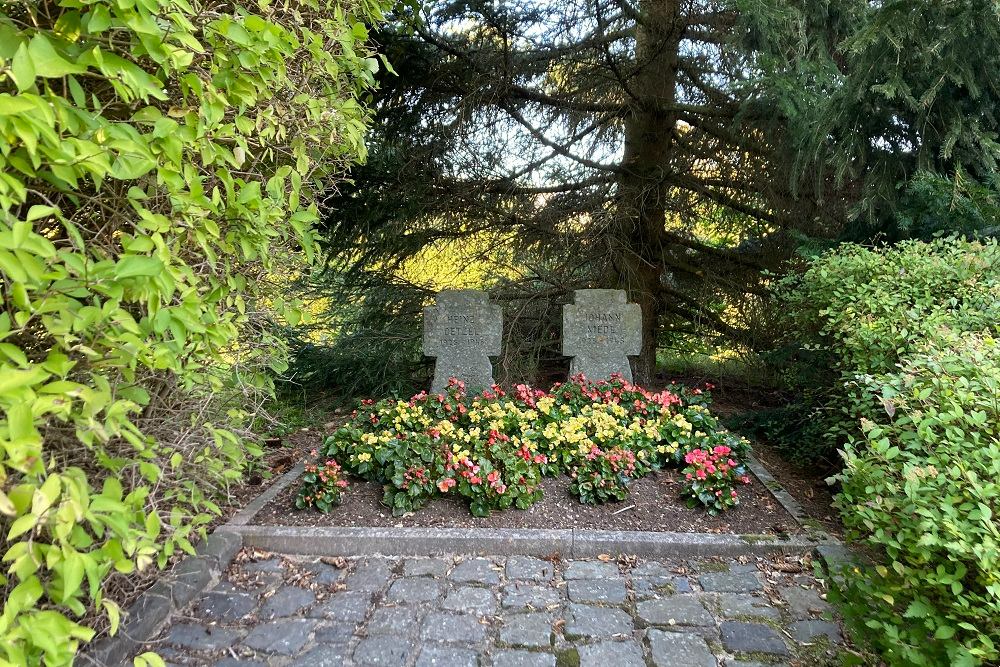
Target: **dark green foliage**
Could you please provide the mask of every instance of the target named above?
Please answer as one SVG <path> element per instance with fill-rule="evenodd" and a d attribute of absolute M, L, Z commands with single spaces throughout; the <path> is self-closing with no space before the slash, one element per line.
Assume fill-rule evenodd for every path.
<path fill-rule="evenodd" d="M 738 415 L 730 419 L 729 426 L 739 432 L 756 436 L 764 436 L 769 444 L 782 454 L 783 458 L 803 466 L 820 466 L 830 471 L 839 467 L 840 459 L 827 436 L 829 420 L 823 416 L 827 408 L 810 401 L 815 399 L 810 393 L 800 392 L 791 403 L 775 408 L 758 410 Z"/>
<path fill-rule="evenodd" d="M 814 173 L 816 188 L 837 199 L 846 195 L 859 215 L 844 234 L 859 240 L 884 234 L 893 239 L 956 226 L 935 215 L 933 221 L 912 219 L 926 207 L 921 203 L 930 185 L 938 202 L 970 195 L 962 182 L 975 181 L 995 200 L 1000 128 L 1000 19 L 995 0 L 957 0 L 949 2 L 914 0 L 874 3 L 863 0 L 800 3 L 780 0 L 748 8 L 744 15 L 752 34 L 760 35 L 761 96 L 780 109 L 796 151 L 795 174 Z M 952 183 L 953 196 L 942 197 L 941 183 Z M 974 217 L 961 216 L 960 226 L 976 222 Z M 944 180 L 932 185 L 926 174 L 937 175 Z"/>
<path fill-rule="evenodd" d="M 511 315 L 566 301 L 571 290 L 583 287 L 622 287 L 643 309 L 645 345 L 637 369 L 641 380 L 651 372 L 659 335 L 726 337 L 746 346 L 760 310 L 760 268 L 777 268 L 798 244 L 792 231 L 822 236 L 843 217 L 840 208 L 791 195 L 785 142 L 769 108 L 749 101 L 752 54 L 732 27 L 740 17 L 727 2 L 677 3 L 574 0 L 561 3 L 452 3 L 429 5 L 419 17 L 406 13 L 378 39 L 399 76 L 385 76 L 375 98 L 378 114 L 367 165 L 352 170 L 353 183 L 329 198 L 324 235 L 331 270 L 347 289 L 330 293 L 339 302 L 356 302 L 374 281 L 427 249 L 453 242 L 470 243 L 483 264 L 500 268 L 482 280 Z M 550 353 L 553 318 L 546 313 L 515 340 L 527 342 L 531 367 Z"/>
<path fill-rule="evenodd" d="M 782 259 L 811 253 L 839 240 L 888 242 L 954 232 L 980 237 L 997 231 L 997 161 L 1000 19 L 991 0 L 873 3 L 863 0 L 670 3 L 588 2 L 451 3 L 433 6 L 418 17 L 408 11 L 378 37 L 399 76 L 384 75 L 370 159 L 329 202 L 325 233 L 331 268 L 343 288 L 330 292 L 341 303 L 357 303 L 372 283 L 424 249 L 455 241 L 474 241 L 483 263 L 516 270 L 484 281 L 511 315 L 542 303 L 559 305 L 575 287 L 624 286 L 643 307 L 645 345 L 639 371 L 649 372 L 657 345 L 670 348 L 693 336 L 744 350 L 772 347 L 776 332 L 767 311 L 761 269 L 780 270 Z M 556 317 L 517 330 L 529 351 L 524 371 L 537 371 Z"/>
<path fill-rule="evenodd" d="M 367 289 L 351 289 L 352 300 L 338 299 L 336 295 L 347 290 L 337 275 L 329 271 L 307 286 L 300 286 L 301 293 L 307 297 L 320 297 L 329 292 L 329 299 L 320 298 L 316 301 L 317 311 L 308 323 L 283 330 L 292 354 L 292 362 L 277 383 L 279 391 L 288 394 L 304 391 L 308 393 L 321 392 L 334 387 L 342 398 L 393 393 L 412 393 L 413 387 L 425 385 L 432 366 L 421 354 L 421 309 L 426 293 L 407 285 L 390 281 L 379 283 L 371 281 Z"/>
<path fill-rule="evenodd" d="M 898 233 L 917 238 L 929 239 L 942 233 L 957 233 L 973 237 L 1000 236 L 1000 192 L 997 187 L 998 179 L 996 174 L 991 175 L 989 186 L 979 183 L 960 172 L 950 179 L 928 172 L 921 172 L 908 183 L 897 213 Z"/>

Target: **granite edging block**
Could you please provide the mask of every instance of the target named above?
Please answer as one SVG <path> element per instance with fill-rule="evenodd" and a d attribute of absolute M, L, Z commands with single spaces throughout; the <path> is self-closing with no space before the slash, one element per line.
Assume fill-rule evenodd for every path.
<path fill-rule="evenodd" d="M 404 528 L 382 527 L 365 528 L 343 527 L 243 526 L 232 528 L 243 535 L 244 545 L 285 554 L 343 556 L 381 554 L 407 556 L 452 554 L 471 555 L 513 555 L 546 556 L 557 553 L 565 557 L 584 558 L 606 553 L 619 553 L 651 558 L 756 555 L 812 550 L 820 544 L 803 536 L 790 537 L 688 533 L 589 530 Z"/>
<path fill-rule="evenodd" d="M 241 510 L 234 515 L 228 522 L 221 527 L 224 530 L 229 530 L 237 526 L 248 525 L 258 512 L 280 493 L 294 482 L 304 471 L 304 462 L 299 462 L 273 484 L 252 500 Z"/>
<path fill-rule="evenodd" d="M 572 530 L 540 530 L 416 528 L 352 528 L 264 526 L 244 526 L 237 529 L 243 535 L 244 545 L 286 554 L 334 555 L 343 556 L 376 554 L 415 555 L 459 554 L 466 555 L 525 555 L 544 556 L 557 552 L 567 555 L 572 551 Z"/>
<path fill-rule="evenodd" d="M 180 610 L 206 590 L 209 586 L 229 564 L 242 546 L 242 536 L 221 526 L 198 545 L 195 556 L 186 557 L 176 564 L 163 578 L 141 594 L 131 606 L 123 612 L 123 620 L 118 633 L 113 636 L 107 636 L 81 650 L 77 657 L 84 665 L 104 666 L 123 664 L 147 641 L 156 636 L 173 612 Z"/>

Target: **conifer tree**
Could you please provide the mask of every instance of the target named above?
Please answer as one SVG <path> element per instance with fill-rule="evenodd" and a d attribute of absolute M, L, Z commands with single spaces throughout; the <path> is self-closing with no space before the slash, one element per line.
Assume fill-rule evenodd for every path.
<path fill-rule="evenodd" d="M 458 2 L 437 6 L 409 20 L 409 29 L 382 34 L 383 49 L 398 74 L 386 78 L 378 95 L 379 117 L 369 165 L 354 171 L 356 186 L 334 199 L 327 232 L 334 259 L 383 274 L 395 262 L 437 241 L 474 237 L 515 249 L 527 273 L 513 292 L 563 294 L 576 286 L 624 287 L 643 310 L 644 347 L 636 375 L 648 380 L 662 325 L 699 323 L 737 340 L 747 340 L 748 295 L 762 292 L 760 270 L 772 267 L 794 247 L 793 232 L 821 233 L 837 212 L 794 199 L 772 110 L 753 103 L 754 55 L 743 47 L 739 15 L 728 3 L 697 0 L 571 0 L 554 4 L 524 0 L 512 3 Z"/>

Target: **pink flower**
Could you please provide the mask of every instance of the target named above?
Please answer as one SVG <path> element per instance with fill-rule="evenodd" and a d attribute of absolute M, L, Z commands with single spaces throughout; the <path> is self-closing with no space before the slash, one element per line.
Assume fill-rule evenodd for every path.
<path fill-rule="evenodd" d="M 442 493 L 447 492 L 450 488 L 454 487 L 456 483 L 454 479 L 450 478 L 446 478 L 439 481 L 437 486 Z"/>

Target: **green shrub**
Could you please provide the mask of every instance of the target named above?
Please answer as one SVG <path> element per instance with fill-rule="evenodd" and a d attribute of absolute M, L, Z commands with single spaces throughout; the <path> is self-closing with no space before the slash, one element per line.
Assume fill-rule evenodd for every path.
<path fill-rule="evenodd" d="M 850 540 L 862 546 L 872 560 L 842 577 L 835 593 L 857 641 L 870 647 L 889 665 L 958 665 L 995 664 L 1000 657 L 1000 533 L 996 518 L 1000 503 L 1000 353 L 996 341 L 1000 319 L 1000 254 L 996 243 L 941 239 L 930 242 L 909 241 L 879 251 L 846 245 L 815 260 L 804 274 L 785 280 L 783 298 L 791 317 L 790 335 L 799 348 L 798 362 L 789 367 L 814 424 L 825 430 L 825 445 L 812 450 L 829 452 L 841 446 L 844 468 L 834 479 L 842 486 L 835 500 Z"/>
<path fill-rule="evenodd" d="M 250 448 L 242 439 L 246 414 L 269 388 L 263 370 L 281 366 L 281 346 L 267 332 L 268 311 L 297 316 L 270 295 L 268 277 L 297 266 L 312 252 L 317 192 L 363 152 L 362 136 L 368 115 L 356 98 L 373 83 L 375 63 L 366 47 L 364 21 L 379 16 L 374 0 L 348 4 L 319 0 L 241 6 L 188 0 L 41 0 L 0 5 L 0 480 L 4 573 L 0 578 L 0 663 L 65 665 L 101 624 L 117 626 L 118 606 L 101 592 L 108 573 L 164 564 L 178 550 L 186 551 L 218 508 L 213 500 L 237 477 Z"/>
<path fill-rule="evenodd" d="M 860 417 L 871 417 L 879 407 L 878 397 L 871 394 L 865 376 L 893 372 L 899 363 L 944 328 L 956 331 L 1000 331 L 1000 249 L 995 241 L 980 242 L 943 238 L 932 242 L 909 241 L 881 250 L 846 244 L 813 260 L 805 272 L 785 279 L 779 287 L 779 308 L 787 313 L 788 347 L 796 352 L 784 366 L 786 376 L 800 398 L 798 414 L 808 413 L 796 421 L 812 435 L 820 430 L 827 435 L 823 443 L 802 438 L 798 430 L 783 433 L 788 449 L 808 447 L 813 458 L 830 457 L 849 435 L 858 435 Z M 788 427 L 788 419 L 779 426 Z"/>
<path fill-rule="evenodd" d="M 939 331 L 930 342 L 908 357 L 896 372 L 867 377 L 866 388 L 884 402 L 881 417 L 864 422 L 864 436 L 844 449 L 845 468 L 837 477 L 843 488 L 835 499 L 851 539 L 869 548 L 877 563 L 848 574 L 839 593 L 846 618 L 856 629 L 858 639 L 871 644 L 890 665 L 957 665 L 996 664 L 1000 658 L 1000 462 L 1000 346 L 992 336 Z"/>

